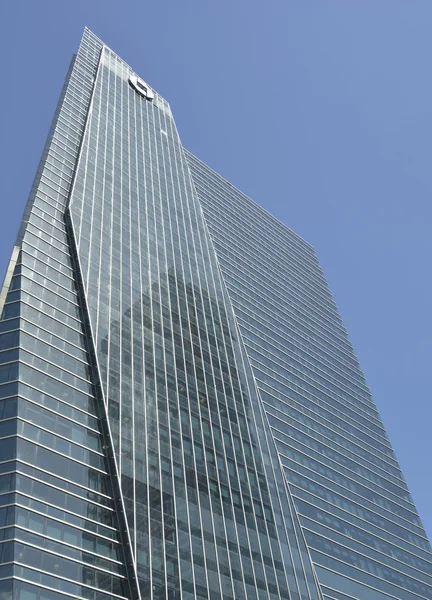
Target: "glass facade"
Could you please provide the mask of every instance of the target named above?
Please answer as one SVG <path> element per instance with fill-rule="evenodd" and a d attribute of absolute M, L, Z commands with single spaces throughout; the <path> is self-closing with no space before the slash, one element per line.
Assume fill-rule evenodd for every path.
<path fill-rule="evenodd" d="M 30 196 L 0 296 L 0 600 L 148 600 L 270 600 L 429 599 L 432 593 L 431 549 L 312 248 L 182 148 L 168 103 L 139 78 L 128 65 L 86 29 L 68 74 Z M 146 89 L 145 95 L 136 89 L 136 80 Z"/>
<path fill-rule="evenodd" d="M 356 599 L 386 600 L 392 598 L 407 600 L 432 597 L 432 575 L 431 548 L 330 292 L 313 248 L 191 154 L 185 151 L 191 172 L 258 389 L 307 543 L 325 598 L 337 600 Z"/>

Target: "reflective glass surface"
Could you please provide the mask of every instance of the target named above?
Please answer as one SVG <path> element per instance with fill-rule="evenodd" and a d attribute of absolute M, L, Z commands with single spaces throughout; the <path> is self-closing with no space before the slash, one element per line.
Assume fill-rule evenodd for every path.
<path fill-rule="evenodd" d="M 307 243 L 191 154 L 185 151 L 199 199 L 202 207 L 259 391 L 313 561 L 326 598 L 416 599 L 432 597 L 432 577 L 431 548 L 330 292 L 313 248 Z"/>
<path fill-rule="evenodd" d="M 142 598 L 266 598 L 319 599 L 320 595 L 307 549 L 296 520 L 269 428 L 263 417 L 249 364 L 233 320 L 231 306 L 221 277 L 168 103 L 156 93 L 152 102 L 137 93 L 128 83 L 133 70 L 108 48 L 104 49 L 70 203 L 70 214 L 101 377 L 102 391 L 107 409 Z"/>
<path fill-rule="evenodd" d="M 0 299 L 0 600 L 199 600 L 300 600 L 427 599 L 431 597 L 430 546 L 312 248 L 182 148 L 169 104 L 155 92 L 142 96 L 128 83 L 133 70 L 86 28 L 67 77 L 29 199 Z"/>
<path fill-rule="evenodd" d="M 86 29 L 77 55 L 72 62 L 48 138 L 17 240 L 19 251 L 11 265 L 11 277 L 0 320 L 0 563 L 0 596 L 2 600 L 60 600 L 64 598 L 99 600 L 129 599 L 136 597 L 129 572 L 127 546 L 122 533 L 125 529 L 117 503 L 116 479 L 110 460 L 110 440 L 97 390 L 98 378 L 85 325 L 85 307 L 80 296 L 80 286 L 65 215 L 72 179 L 92 95 L 102 47 L 101 42 Z"/>

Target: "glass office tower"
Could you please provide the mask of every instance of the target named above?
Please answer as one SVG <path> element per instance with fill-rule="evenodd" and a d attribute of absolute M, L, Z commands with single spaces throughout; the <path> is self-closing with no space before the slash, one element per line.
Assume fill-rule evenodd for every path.
<path fill-rule="evenodd" d="M 73 58 L 37 173 L 0 296 L 0 600 L 161 600 L 224 599 L 350 600 L 428 599 L 432 597 L 431 549 L 312 248 L 183 148 L 168 103 L 90 31 L 85 30 L 77 56 Z"/>

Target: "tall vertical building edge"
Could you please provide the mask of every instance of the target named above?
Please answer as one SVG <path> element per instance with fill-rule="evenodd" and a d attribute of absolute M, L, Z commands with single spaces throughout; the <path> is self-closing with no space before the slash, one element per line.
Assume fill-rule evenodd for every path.
<path fill-rule="evenodd" d="M 312 247 L 182 147 L 169 104 L 136 72 L 86 28 L 77 54 L 72 61 L 29 198 L 0 297 L 0 600 L 266 600 L 430 600 L 432 596 L 432 550 Z"/>

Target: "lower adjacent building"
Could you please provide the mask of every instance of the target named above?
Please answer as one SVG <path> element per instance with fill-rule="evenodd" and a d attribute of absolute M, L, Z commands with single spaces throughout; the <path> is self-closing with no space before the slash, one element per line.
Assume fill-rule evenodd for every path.
<path fill-rule="evenodd" d="M 15 600 L 223 600 L 427 600 L 432 598 L 432 550 L 312 247 L 183 148 L 168 103 L 87 28 L 76 56 L 72 60 L 0 295 L 0 599 Z"/>

